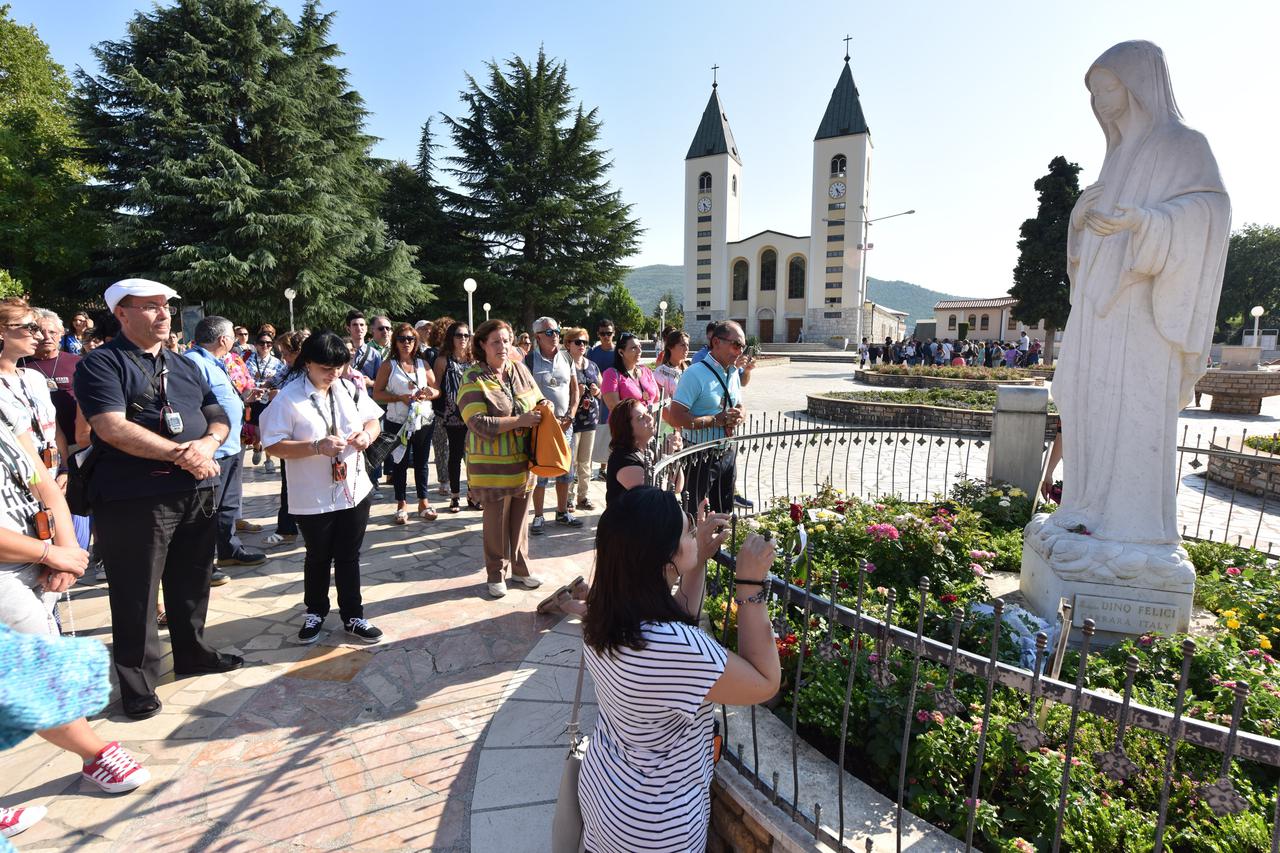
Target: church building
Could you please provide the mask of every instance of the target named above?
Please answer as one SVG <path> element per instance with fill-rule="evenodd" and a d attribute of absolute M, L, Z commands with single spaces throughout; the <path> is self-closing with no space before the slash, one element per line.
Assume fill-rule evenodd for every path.
<path fill-rule="evenodd" d="M 707 321 L 731 319 L 741 324 L 749 336 L 758 336 L 761 342 L 818 342 L 841 336 L 855 341 L 864 336 L 862 310 L 866 295 L 863 245 L 872 144 L 847 56 L 814 139 L 809 236 L 797 236 L 769 229 L 743 238 L 739 230 L 744 166 L 715 84 L 685 160 L 684 304 L 687 330 L 695 341 L 701 341 Z"/>

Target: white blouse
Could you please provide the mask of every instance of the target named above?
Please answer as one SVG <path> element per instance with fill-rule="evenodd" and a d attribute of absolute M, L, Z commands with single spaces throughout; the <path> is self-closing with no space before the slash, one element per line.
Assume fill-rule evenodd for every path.
<path fill-rule="evenodd" d="M 332 433 L 344 438 L 364 428 L 366 422 L 380 419 L 382 411 L 363 390 L 355 389 L 345 382 L 334 381 L 326 395 L 314 387 L 305 374 L 287 382 L 261 415 L 260 428 L 263 446 L 269 446 L 287 440 L 312 442 L 324 438 Z M 334 483 L 332 465 L 334 460 L 324 454 L 289 460 L 285 469 L 288 487 L 288 511 L 295 515 L 314 515 L 353 508 L 367 497 L 372 488 L 362 452 L 349 445 L 336 459 L 346 463 L 346 480 Z"/>

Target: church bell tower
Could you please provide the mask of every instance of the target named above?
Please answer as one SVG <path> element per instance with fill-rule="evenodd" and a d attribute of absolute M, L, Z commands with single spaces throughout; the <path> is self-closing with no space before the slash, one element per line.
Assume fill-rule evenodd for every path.
<path fill-rule="evenodd" d="M 738 239 L 740 221 L 741 161 L 727 117 L 718 95 L 718 83 L 713 82 L 712 91 L 686 157 L 684 204 L 684 313 L 686 330 L 694 342 L 702 342 L 706 322 L 728 318 L 730 283 L 726 243 Z"/>

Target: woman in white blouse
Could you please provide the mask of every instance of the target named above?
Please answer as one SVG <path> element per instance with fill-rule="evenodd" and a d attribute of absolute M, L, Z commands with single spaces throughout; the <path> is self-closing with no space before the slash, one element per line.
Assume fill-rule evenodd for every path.
<path fill-rule="evenodd" d="M 371 484 L 362 453 L 379 434 L 382 411 L 361 388 L 337 380 L 350 362 L 350 353 L 344 341 L 332 332 L 309 336 L 281 390 L 261 416 L 262 440 L 269 454 L 287 460 L 288 510 L 295 518 L 305 539 L 304 584 L 305 619 L 297 640 L 305 645 L 317 641 L 330 607 L 329 584 L 331 566 L 343 625 L 348 636 L 367 643 L 379 643 L 383 633 L 364 618 L 360 588 L 359 557 L 370 509 Z"/>

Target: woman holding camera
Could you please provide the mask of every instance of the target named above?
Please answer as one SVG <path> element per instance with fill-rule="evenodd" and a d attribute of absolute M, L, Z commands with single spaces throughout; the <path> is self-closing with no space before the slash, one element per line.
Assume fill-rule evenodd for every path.
<path fill-rule="evenodd" d="M 297 642 L 308 645 L 318 639 L 330 607 L 329 591 L 331 566 L 343 625 L 348 637 L 367 643 L 378 643 L 383 633 L 364 618 L 360 586 L 359 556 L 369 516 L 371 484 L 362 455 L 379 433 L 382 411 L 363 390 L 338 380 L 352 359 L 344 340 L 330 331 L 308 337 L 279 393 L 262 414 L 262 440 L 269 454 L 287 461 L 288 509 L 299 525 L 305 541 L 304 582 L 305 617 Z"/>

